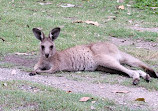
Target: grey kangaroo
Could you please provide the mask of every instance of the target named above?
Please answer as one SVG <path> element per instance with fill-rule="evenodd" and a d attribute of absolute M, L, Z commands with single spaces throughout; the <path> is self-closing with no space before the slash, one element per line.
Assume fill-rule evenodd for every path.
<path fill-rule="evenodd" d="M 54 40 L 58 38 L 60 31 L 60 29 L 61 28 L 57 27 L 53 29 L 50 32 L 48 37 L 45 37 L 44 33 L 40 30 L 36 28 L 32 29 L 35 36 L 39 41 L 40 39 L 40 58 L 38 62 L 34 67 L 34 71 L 33 71 L 28 75 L 32 76 L 35 75 L 39 73 L 54 73 L 58 71 L 93 71 L 97 70 L 102 71 L 113 73 L 123 73 L 133 78 L 133 84 L 136 85 L 139 83 L 140 77 L 144 79 L 148 82 L 150 81 L 150 77 L 158 78 L 156 77 L 158 77 L 154 70 L 138 59 L 126 53 L 119 50 L 115 45 L 108 42 L 102 42 L 94 43 L 86 45 L 80 45 L 60 51 L 57 51 L 55 47 Z M 132 70 L 125 67 L 121 64 L 126 64 L 133 67 L 139 67 L 143 69 L 144 69 L 144 71 L 140 70 Z"/>

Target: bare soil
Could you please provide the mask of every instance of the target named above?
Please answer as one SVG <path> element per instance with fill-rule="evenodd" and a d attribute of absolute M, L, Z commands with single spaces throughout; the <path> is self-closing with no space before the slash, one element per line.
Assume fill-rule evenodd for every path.
<path fill-rule="evenodd" d="M 135 26 L 130 26 L 132 27 L 128 27 L 134 30 L 136 30 L 142 32 L 146 31 L 151 32 L 158 32 L 158 28 L 157 27 L 155 28 L 146 28 Z"/>
<path fill-rule="evenodd" d="M 146 110 L 157 111 L 158 107 L 158 92 L 156 91 L 149 91 L 144 88 L 138 87 L 129 87 L 117 85 L 105 84 L 98 84 L 87 82 L 82 81 L 82 82 L 67 79 L 64 77 L 56 77 L 55 74 L 45 76 L 43 75 L 29 76 L 28 73 L 20 71 L 19 69 L 16 69 L 16 74 L 12 74 L 12 70 L 11 69 L 7 69 L 1 68 L 0 71 L 0 79 L 1 81 L 12 80 L 25 80 L 32 81 L 38 83 L 40 83 L 61 89 L 67 91 L 71 91 L 74 93 L 87 93 L 101 97 L 107 98 L 114 101 L 119 104 L 128 106 L 132 108 L 133 109 L 141 109 Z M 138 98 L 145 98 L 145 102 L 138 102 L 134 101 Z M 23 86 L 22 89 L 27 90 L 28 90 L 28 87 Z M 115 93 L 117 92 L 126 92 L 124 93 Z"/>
<path fill-rule="evenodd" d="M 15 65 L 16 66 L 22 66 L 30 68 L 33 67 L 38 60 L 37 58 L 39 57 L 33 56 L 31 57 L 33 58 L 29 58 L 29 56 L 25 56 L 15 55 L 7 55 L 3 58 L 2 62 L 11 63 Z"/>
<path fill-rule="evenodd" d="M 84 81 L 77 81 L 69 79 L 63 76 L 58 76 L 57 78 L 56 74 L 48 75 L 42 75 L 30 76 L 29 77 L 28 72 L 20 71 L 19 69 L 13 68 L 16 70 L 16 74 L 12 74 L 12 69 L 0 68 L 0 79 L 1 81 L 12 80 L 25 80 L 32 81 L 38 83 L 40 83 L 61 89 L 67 91 L 71 91 L 75 93 L 87 93 L 101 97 L 108 98 L 114 101 L 119 104 L 123 105 L 128 106 L 133 109 L 139 109 L 151 111 L 157 111 L 158 109 L 158 92 L 156 91 L 151 91 L 144 89 L 146 88 L 132 86 L 134 87 L 132 87 L 122 86 L 117 84 L 113 85 L 106 83 L 108 84 L 98 84 L 89 82 L 89 78 L 84 78 L 88 80 Z M 37 62 L 37 56 L 30 56 L 10 55 L 6 55 L 0 63 L 2 62 L 15 64 L 15 66 L 17 66 L 21 65 L 25 67 L 33 69 L 34 64 Z M 136 40 L 134 41 L 129 39 L 125 39 L 111 38 L 110 41 L 117 45 L 122 45 L 126 46 L 129 45 L 135 45 L 136 47 L 145 48 L 151 50 L 158 50 L 158 47 L 156 43 L 151 42 L 147 42 L 140 40 Z M 138 98 L 145 98 L 145 102 L 140 102 L 134 101 Z M 28 89 L 27 87 L 23 86 L 22 89 Z M 121 78 L 126 79 L 126 76 Z M 122 93 L 115 93 L 117 92 L 124 92 Z"/>
<path fill-rule="evenodd" d="M 121 39 L 121 38 L 110 37 L 109 41 L 110 41 L 116 45 L 119 46 L 131 46 L 132 45 L 136 47 L 137 48 L 141 48 L 139 49 L 143 48 L 141 49 L 153 50 L 157 51 L 158 49 L 158 43 L 154 42 L 152 42 L 144 41 L 140 39 L 134 40 L 129 39 L 131 38 L 125 38 Z"/>

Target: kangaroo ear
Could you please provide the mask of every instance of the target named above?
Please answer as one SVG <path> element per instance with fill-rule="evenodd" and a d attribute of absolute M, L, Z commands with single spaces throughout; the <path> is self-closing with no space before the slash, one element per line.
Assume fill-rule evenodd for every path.
<path fill-rule="evenodd" d="M 50 31 L 49 36 L 52 40 L 53 41 L 58 37 L 60 32 L 60 28 L 58 27 L 55 28 Z"/>
<path fill-rule="evenodd" d="M 32 30 L 36 38 L 41 41 L 45 39 L 43 38 L 45 37 L 43 32 L 40 30 L 36 28 L 33 28 Z"/>

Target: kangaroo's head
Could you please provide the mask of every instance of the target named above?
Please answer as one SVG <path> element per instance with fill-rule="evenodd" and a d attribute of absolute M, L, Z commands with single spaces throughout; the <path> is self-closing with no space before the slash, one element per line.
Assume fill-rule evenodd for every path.
<path fill-rule="evenodd" d="M 60 32 L 60 28 L 56 27 L 57 28 L 52 29 L 50 32 L 48 37 L 45 37 L 44 33 L 40 30 L 36 28 L 33 28 L 32 30 L 36 38 L 41 41 L 40 44 L 40 52 L 42 56 L 46 58 L 50 58 L 52 56 L 56 53 L 56 48 L 55 47 L 54 40 L 58 37 Z"/>

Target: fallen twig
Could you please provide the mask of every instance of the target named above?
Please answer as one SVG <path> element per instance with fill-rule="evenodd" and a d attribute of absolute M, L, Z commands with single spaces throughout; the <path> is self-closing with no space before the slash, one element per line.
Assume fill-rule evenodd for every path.
<path fill-rule="evenodd" d="M 6 40 L 4 39 L 0 37 L 0 39 L 4 42 Z"/>

